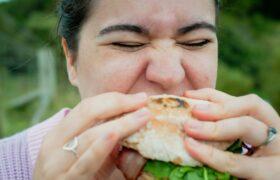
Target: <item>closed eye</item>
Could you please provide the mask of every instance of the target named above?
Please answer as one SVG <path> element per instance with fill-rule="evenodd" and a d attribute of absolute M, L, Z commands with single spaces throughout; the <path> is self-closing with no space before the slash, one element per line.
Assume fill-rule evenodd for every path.
<path fill-rule="evenodd" d="M 115 42 L 111 44 L 114 46 L 128 48 L 138 48 L 143 46 L 145 45 L 141 43 L 129 42 Z"/>
<path fill-rule="evenodd" d="M 188 47 L 193 48 L 197 48 L 202 47 L 206 45 L 211 42 L 209 39 L 205 39 L 203 40 L 198 40 L 186 42 L 182 42 L 178 43 L 178 44 Z"/>

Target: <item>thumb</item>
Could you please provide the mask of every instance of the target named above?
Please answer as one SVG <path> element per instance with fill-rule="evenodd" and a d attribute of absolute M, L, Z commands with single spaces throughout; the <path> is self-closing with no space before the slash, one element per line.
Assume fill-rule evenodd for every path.
<path fill-rule="evenodd" d="M 132 180 L 137 178 L 141 172 L 146 162 L 146 161 L 140 154 L 135 151 L 124 149 L 120 154 L 116 164 L 117 164 L 118 168 L 123 172 L 126 178 Z"/>

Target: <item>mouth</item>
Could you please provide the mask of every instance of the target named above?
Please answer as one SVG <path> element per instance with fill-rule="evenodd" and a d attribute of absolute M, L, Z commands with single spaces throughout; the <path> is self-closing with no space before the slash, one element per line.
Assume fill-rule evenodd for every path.
<path fill-rule="evenodd" d="M 163 92 L 159 93 L 155 92 L 139 91 L 140 94 L 140 92 L 142 92 L 146 93 L 148 96 L 152 96 L 163 95 L 173 95 L 183 97 L 184 95 L 185 90 L 184 92 L 173 93 Z M 135 92 L 134 91 L 133 93 L 130 94 L 136 93 Z M 137 93 L 138 93 L 139 92 L 136 92 Z"/>

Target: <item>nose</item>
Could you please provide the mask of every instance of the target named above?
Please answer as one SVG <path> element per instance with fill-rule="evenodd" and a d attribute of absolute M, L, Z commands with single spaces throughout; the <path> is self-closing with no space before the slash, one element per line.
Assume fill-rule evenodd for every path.
<path fill-rule="evenodd" d="M 153 48 L 152 52 L 149 58 L 149 63 L 146 72 L 146 79 L 152 82 L 159 84 L 163 89 L 167 90 L 177 86 L 178 85 L 184 80 L 185 76 L 185 71 L 182 65 L 182 56 L 180 52 L 176 48 L 171 45 L 168 46 Z"/>

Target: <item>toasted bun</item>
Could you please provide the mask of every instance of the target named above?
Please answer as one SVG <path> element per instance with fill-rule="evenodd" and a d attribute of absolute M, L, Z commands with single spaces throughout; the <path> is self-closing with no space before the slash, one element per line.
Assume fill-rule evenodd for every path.
<path fill-rule="evenodd" d="M 196 104 L 204 104 L 209 102 L 199 100 L 195 100 L 171 95 L 160 95 L 158 96 L 152 96 L 149 98 L 147 106 L 154 116 L 155 118 L 148 122 L 147 125 L 138 132 L 132 135 L 123 141 L 124 146 L 135 150 L 139 152 L 142 156 L 148 159 L 157 160 L 168 162 L 171 162 L 178 165 L 199 166 L 202 164 L 195 160 L 187 153 L 184 147 L 184 140 L 186 136 L 183 129 L 183 124 L 189 120 L 194 118 L 191 114 L 192 107 Z M 226 149 L 233 142 L 204 142 L 222 150 Z"/>

